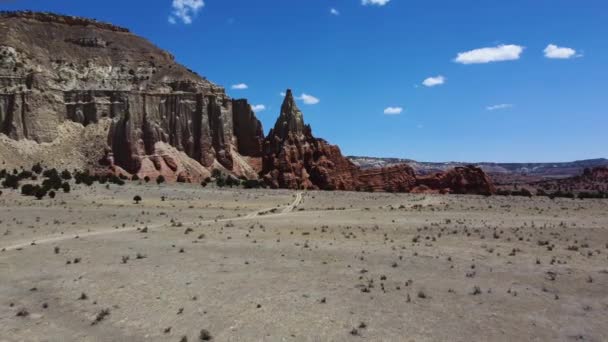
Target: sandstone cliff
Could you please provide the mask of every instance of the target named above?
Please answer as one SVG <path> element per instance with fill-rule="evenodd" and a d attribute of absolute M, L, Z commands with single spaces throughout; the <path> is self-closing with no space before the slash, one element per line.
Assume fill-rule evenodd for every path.
<path fill-rule="evenodd" d="M 0 128 L 0 132 L 13 140 L 51 143 L 59 139 L 59 127 L 70 121 L 83 126 L 98 125 L 107 129 L 107 139 L 98 142 L 95 150 L 81 152 L 90 165 L 79 165 L 96 169 L 105 165 L 133 174 L 148 175 L 163 174 L 170 179 L 184 178 L 195 179 L 208 176 L 210 168 L 222 168 L 239 175 L 256 177 L 256 173 L 247 163 L 247 157 L 260 157 L 263 137 L 262 128 L 246 100 L 232 100 L 225 94 L 224 90 L 177 63 L 171 55 L 125 29 L 88 19 L 33 12 L 12 12 L 0 14 Z M 59 156 L 38 156 L 51 166 Z"/>

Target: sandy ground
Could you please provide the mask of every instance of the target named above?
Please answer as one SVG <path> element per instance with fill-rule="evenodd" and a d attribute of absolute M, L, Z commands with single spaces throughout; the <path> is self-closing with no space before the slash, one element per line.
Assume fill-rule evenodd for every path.
<path fill-rule="evenodd" d="M 190 185 L 132 185 L 77 187 L 70 193 L 39 201 L 5 190 L 0 199 L 0 341 L 187 341 L 199 341 L 202 328 L 208 331 L 214 341 L 608 341 L 608 201 L 464 196 L 444 196 L 334 192 L 305 192 L 203 188 Z M 144 199 L 139 205 L 131 201 L 136 194 Z"/>

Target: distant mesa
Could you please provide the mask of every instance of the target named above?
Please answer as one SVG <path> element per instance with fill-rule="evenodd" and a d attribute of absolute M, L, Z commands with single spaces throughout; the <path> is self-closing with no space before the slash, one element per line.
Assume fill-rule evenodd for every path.
<path fill-rule="evenodd" d="M 267 136 L 247 100 L 229 98 L 222 87 L 216 85 L 176 62 L 171 54 L 123 28 L 89 19 L 28 11 L 0 13 L 0 26 L 5 33 L 0 38 L 0 157 L 7 165 L 26 166 L 41 161 L 56 168 L 85 169 L 98 173 L 111 173 L 154 178 L 161 175 L 168 181 L 199 182 L 211 176 L 214 169 L 247 179 L 261 179 L 272 188 L 407 192 L 469 193 L 490 194 L 494 192 L 493 184 L 480 168 L 462 167 L 420 178 L 409 165 L 402 164 L 376 169 L 362 169 L 343 155 L 338 147 L 314 136 L 295 100 L 291 90 L 287 90 L 279 117 Z"/>

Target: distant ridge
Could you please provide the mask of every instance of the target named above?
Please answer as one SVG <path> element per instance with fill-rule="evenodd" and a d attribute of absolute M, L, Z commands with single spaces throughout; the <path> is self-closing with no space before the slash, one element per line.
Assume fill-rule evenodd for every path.
<path fill-rule="evenodd" d="M 481 168 L 486 172 L 490 174 L 521 175 L 536 176 L 542 178 L 564 178 L 576 176 L 582 174 L 585 168 L 592 168 L 600 166 L 608 166 L 608 159 L 604 158 L 588 159 L 569 162 L 527 163 L 505 163 L 483 162 L 474 163 L 458 162 L 421 162 L 409 159 L 389 158 L 358 156 L 347 156 L 352 162 L 362 168 L 368 168 L 385 167 L 404 163 L 412 167 L 418 174 L 426 174 L 444 171 L 458 166 L 471 165 L 475 165 Z"/>

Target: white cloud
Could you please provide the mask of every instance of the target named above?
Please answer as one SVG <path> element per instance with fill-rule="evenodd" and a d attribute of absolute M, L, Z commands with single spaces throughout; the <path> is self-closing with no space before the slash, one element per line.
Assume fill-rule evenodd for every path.
<path fill-rule="evenodd" d="M 443 76 L 440 75 L 435 77 L 430 77 L 424 80 L 422 84 L 427 87 L 432 87 L 440 85 L 443 85 L 447 79 Z"/>
<path fill-rule="evenodd" d="M 514 45 L 501 45 L 494 47 L 487 47 L 459 53 L 454 61 L 463 64 L 477 64 L 495 62 L 503 61 L 518 60 L 524 49 L 524 46 Z"/>
<path fill-rule="evenodd" d="M 240 83 L 231 86 L 231 89 L 237 90 L 241 90 L 248 89 L 248 85 L 244 83 Z"/>
<path fill-rule="evenodd" d="M 544 50 L 545 57 L 552 59 L 567 59 L 580 56 L 581 55 L 577 55 L 577 51 L 571 48 L 565 47 L 560 47 L 553 44 L 549 44 Z"/>
<path fill-rule="evenodd" d="M 391 0 L 362 0 L 362 5 L 366 5 L 364 6 L 370 5 L 383 6 L 387 4 Z"/>
<path fill-rule="evenodd" d="M 515 105 L 511 104 L 498 104 L 496 105 L 492 105 L 485 108 L 489 111 L 491 111 L 500 110 L 512 108 Z"/>
<path fill-rule="evenodd" d="M 168 20 L 170 23 L 175 24 L 179 18 L 184 24 L 192 24 L 193 18 L 205 5 L 203 0 L 172 0 L 172 6 L 173 10 L 171 15 Z"/>
<path fill-rule="evenodd" d="M 302 101 L 303 101 L 304 104 L 310 105 L 314 105 L 319 103 L 320 101 L 319 99 L 313 96 L 308 94 L 302 93 L 301 96 L 295 98 Z"/>
<path fill-rule="evenodd" d="M 331 14 L 337 16 L 341 15 L 340 14 L 340 13 L 337 9 L 333 8 L 331 8 L 330 11 Z"/>
<path fill-rule="evenodd" d="M 384 114 L 387 115 L 397 115 L 402 113 L 403 112 L 403 108 L 401 107 L 386 107 L 388 108 L 384 109 Z"/>
<path fill-rule="evenodd" d="M 252 105 L 251 107 L 252 111 L 257 112 L 255 113 L 263 111 L 266 109 L 265 105 L 261 104 L 256 104 L 258 105 Z"/>
<path fill-rule="evenodd" d="M 278 94 L 282 97 L 285 97 L 286 95 L 286 93 L 285 92 L 281 92 Z"/>

